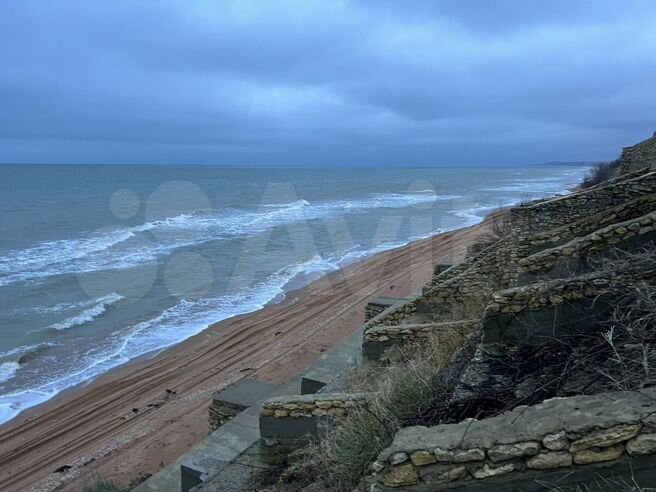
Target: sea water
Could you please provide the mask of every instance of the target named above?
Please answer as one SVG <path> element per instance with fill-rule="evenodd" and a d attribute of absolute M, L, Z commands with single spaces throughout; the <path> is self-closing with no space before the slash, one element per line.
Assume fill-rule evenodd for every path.
<path fill-rule="evenodd" d="M 433 234 L 475 224 L 492 209 L 531 199 L 565 193 L 589 170 L 585 167 L 545 166 L 502 168 L 263 168 L 200 166 L 154 166 L 0 165 L 0 424 L 74 385 L 78 385 L 136 357 L 156 353 L 204 330 L 209 324 L 254 311 L 284 298 L 285 293 L 346 265 Z"/>

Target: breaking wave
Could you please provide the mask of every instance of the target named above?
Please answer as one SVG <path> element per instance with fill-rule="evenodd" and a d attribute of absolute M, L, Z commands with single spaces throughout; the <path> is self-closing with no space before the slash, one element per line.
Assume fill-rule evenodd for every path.
<path fill-rule="evenodd" d="M 85 324 L 92 321 L 102 314 L 106 312 L 107 308 L 119 302 L 125 298 L 119 294 L 113 293 L 93 301 L 94 305 L 78 314 L 50 326 L 49 328 L 57 330 L 64 330 Z"/>

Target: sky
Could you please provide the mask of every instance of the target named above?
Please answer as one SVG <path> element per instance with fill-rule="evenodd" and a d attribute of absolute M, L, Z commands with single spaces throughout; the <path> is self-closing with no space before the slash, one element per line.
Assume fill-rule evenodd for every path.
<path fill-rule="evenodd" d="M 618 156 L 621 148 L 651 136 L 656 129 L 656 3 L 652 0 L 466 0 L 240 0 L 3 0 L 0 6 L 0 163 L 157 163 L 180 164 L 366 166 L 513 165 L 556 161 L 609 160 Z"/>

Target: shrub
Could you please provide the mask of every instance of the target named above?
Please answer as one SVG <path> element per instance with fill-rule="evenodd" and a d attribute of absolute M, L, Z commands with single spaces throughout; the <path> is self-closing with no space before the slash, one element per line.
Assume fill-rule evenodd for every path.
<path fill-rule="evenodd" d="M 619 168 L 620 163 L 619 159 L 614 161 L 605 163 L 601 163 L 591 170 L 587 176 L 586 176 L 581 184 L 581 188 L 589 188 L 614 178 Z"/>

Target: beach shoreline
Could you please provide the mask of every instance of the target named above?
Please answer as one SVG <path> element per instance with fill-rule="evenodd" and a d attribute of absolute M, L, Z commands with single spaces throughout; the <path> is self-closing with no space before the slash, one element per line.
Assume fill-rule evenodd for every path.
<path fill-rule="evenodd" d="M 367 258 L 323 277 L 297 290 L 288 292 L 284 300 L 259 310 L 210 325 L 205 331 L 152 356 L 142 357 L 112 370 L 90 382 L 64 391 L 41 405 L 28 409 L 0 427 L 0 489 L 4 491 L 78 491 L 92 476 L 99 475 L 123 484 L 155 472 L 187 451 L 208 434 L 207 408 L 215 392 L 244 377 L 280 383 L 286 382 L 324 352 L 352 333 L 362 324 L 366 302 L 379 295 L 403 296 L 414 292 L 429 280 L 435 263 L 460 261 L 467 247 L 480 232 L 480 224 L 436 235 Z"/>

